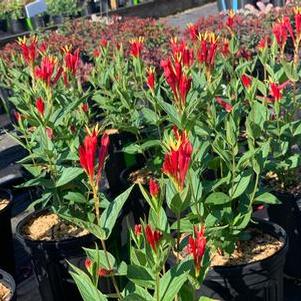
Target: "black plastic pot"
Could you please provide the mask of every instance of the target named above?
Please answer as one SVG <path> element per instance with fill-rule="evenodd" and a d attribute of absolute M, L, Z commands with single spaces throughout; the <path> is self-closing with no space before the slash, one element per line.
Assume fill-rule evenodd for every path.
<path fill-rule="evenodd" d="M 4 284 L 5 286 L 11 290 L 11 295 L 8 301 L 16 301 L 17 296 L 16 295 L 16 285 L 14 280 L 12 276 L 8 273 L 1 269 L 0 270 L 0 282 Z"/>
<path fill-rule="evenodd" d="M 0 31 L 5 32 L 7 32 L 7 20 L 3 19 L 1 19 L 0 22 Z"/>
<path fill-rule="evenodd" d="M 257 261 L 252 263 L 233 266 L 217 266 L 210 269 L 198 293 L 201 296 L 206 296 L 214 299 L 226 301 L 283 301 L 283 269 L 285 261 L 285 257 L 288 247 L 288 239 L 284 230 L 276 224 L 261 220 L 257 220 L 258 223 L 251 227 L 259 229 L 266 233 L 267 233 L 284 242 L 284 244 L 280 250 L 273 255 L 263 260 Z"/>
<path fill-rule="evenodd" d="M 39 285 L 39 290 L 43 301 L 62 301 L 71 300 L 73 301 L 82 300 L 75 283 L 69 273 L 68 261 L 80 268 L 84 268 L 85 253 L 82 248 L 85 247 L 93 247 L 95 239 L 91 234 L 76 238 L 69 239 L 65 239 L 58 241 L 35 241 L 28 238 L 22 233 L 23 227 L 33 218 L 45 213 L 45 210 L 33 213 L 26 217 L 17 225 L 16 234 L 17 239 L 21 241 L 25 246 L 31 258 Z"/>
<path fill-rule="evenodd" d="M 0 211 L 0 239 L 1 243 L 0 252 L 0 268 L 3 269 L 13 275 L 15 274 L 15 262 L 13 248 L 13 240 L 11 224 L 11 212 L 13 200 L 11 192 L 7 190 L 0 189 L 0 199 L 6 199 L 10 200 L 9 204 L 5 208 Z"/>
<path fill-rule="evenodd" d="M 301 278 L 301 258 L 300 254 L 301 244 L 301 196 L 297 197 L 292 194 L 288 193 L 284 193 L 272 192 L 282 203 L 278 205 L 269 206 L 268 211 L 269 219 L 284 228 L 289 238 L 290 243 L 288 251 L 284 270 L 285 274 L 286 274 L 292 277 Z"/>
<path fill-rule="evenodd" d="M 119 194 L 123 191 L 123 187 L 120 179 L 120 175 L 123 170 L 134 165 L 140 165 L 143 160 L 140 156 L 132 156 L 131 160 L 127 160 L 126 154 L 122 150 L 124 146 L 131 142 L 135 141 L 135 136 L 128 133 L 118 133 L 110 136 L 109 157 L 106 164 L 105 169 L 106 175 L 109 185 L 111 192 L 115 194 Z"/>
<path fill-rule="evenodd" d="M 97 12 L 96 10 L 96 6 L 94 1 L 89 1 L 83 5 L 82 8 L 81 15 L 84 16 L 88 16 Z"/>
<path fill-rule="evenodd" d="M 30 19 L 30 20 L 32 27 L 33 30 L 45 27 L 45 20 L 44 16 L 35 16 Z"/>
<path fill-rule="evenodd" d="M 49 22 L 54 25 L 59 25 L 63 23 L 64 21 L 64 17 L 61 15 L 58 15 L 54 16 L 50 16 L 50 18 Z"/>
<path fill-rule="evenodd" d="M 9 23 L 9 28 L 11 32 L 11 33 L 16 34 L 22 33 L 27 31 L 26 20 L 27 19 L 24 18 L 15 20 L 11 19 Z"/>

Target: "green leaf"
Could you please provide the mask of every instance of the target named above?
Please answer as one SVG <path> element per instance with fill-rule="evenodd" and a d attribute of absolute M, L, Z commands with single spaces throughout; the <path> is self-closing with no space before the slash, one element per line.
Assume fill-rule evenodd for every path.
<path fill-rule="evenodd" d="M 68 200 L 74 203 L 80 203 L 84 204 L 88 202 L 87 201 L 86 197 L 82 194 L 78 192 L 73 192 L 69 191 L 64 197 L 64 199 Z"/>
<path fill-rule="evenodd" d="M 187 260 L 173 267 L 166 273 L 164 275 L 160 280 L 160 301 L 173 301 L 175 297 L 185 282 L 187 281 L 189 272 L 193 269 L 193 265 L 192 260 Z"/>
<path fill-rule="evenodd" d="M 229 191 L 229 193 L 232 199 L 234 199 L 240 196 L 244 193 L 248 186 L 252 177 L 252 173 L 248 172 L 246 172 L 240 176 L 238 182 L 234 184 L 233 189 L 232 187 Z"/>
<path fill-rule="evenodd" d="M 206 204 L 221 205 L 229 203 L 231 200 L 229 196 L 224 193 L 220 192 L 214 192 L 207 197 L 205 201 Z"/>
<path fill-rule="evenodd" d="M 217 299 L 213 299 L 208 297 L 202 296 L 201 296 L 199 300 L 200 301 L 219 301 Z"/>
<path fill-rule="evenodd" d="M 255 197 L 254 203 L 255 202 L 257 202 L 269 204 L 281 204 L 281 203 L 278 199 L 277 197 L 270 193 L 266 192 L 265 192 L 260 195 Z"/>
<path fill-rule="evenodd" d="M 67 168 L 63 167 L 63 171 L 60 177 L 56 183 L 56 187 L 59 187 L 64 185 L 70 182 L 76 178 L 83 173 L 83 172 L 82 168 L 74 167 L 69 167 Z"/>
<path fill-rule="evenodd" d="M 129 265 L 128 267 L 128 271 L 127 276 L 133 283 L 138 285 L 141 286 L 149 288 L 154 288 L 155 286 L 155 279 L 152 274 L 152 272 L 145 267 L 136 265 Z"/>
<path fill-rule="evenodd" d="M 73 265 L 69 263 L 69 264 L 73 270 L 74 271 L 70 273 L 76 284 L 84 301 L 106 301 L 108 300 L 105 295 L 104 295 L 97 289 L 88 275 L 78 268 Z"/>
<path fill-rule="evenodd" d="M 118 217 L 119 213 L 123 206 L 125 202 L 128 198 L 132 190 L 133 186 L 129 188 L 124 192 L 115 198 L 110 204 L 103 212 L 101 215 L 99 224 L 102 230 L 105 231 L 105 238 L 103 239 L 107 239 L 110 235 Z"/>
<path fill-rule="evenodd" d="M 103 240 L 106 238 L 106 234 L 101 227 L 93 223 L 82 220 L 78 218 L 72 217 L 71 216 L 60 213 L 58 213 L 61 218 L 71 223 L 72 224 L 74 224 L 83 229 L 85 229 L 87 230 L 96 237 L 101 240 Z"/>

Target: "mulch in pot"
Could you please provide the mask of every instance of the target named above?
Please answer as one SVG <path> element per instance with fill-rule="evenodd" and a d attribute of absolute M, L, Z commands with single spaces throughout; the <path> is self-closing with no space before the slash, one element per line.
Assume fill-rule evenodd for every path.
<path fill-rule="evenodd" d="M 11 294 L 12 294 L 11 289 L 7 287 L 0 281 L 0 301 L 6 301 L 10 300 Z"/>

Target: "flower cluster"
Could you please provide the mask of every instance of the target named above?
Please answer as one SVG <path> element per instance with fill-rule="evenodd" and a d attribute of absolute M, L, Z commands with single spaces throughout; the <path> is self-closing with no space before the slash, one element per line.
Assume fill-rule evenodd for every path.
<path fill-rule="evenodd" d="M 184 189 L 185 179 L 190 165 L 193 149 L 191 144 L 188 138 L 186 131 L 180 132 L 178 129 L 174 128 L 173 133 L 173 137 L 170 137 L 169 141 L 167 141 L 167 145 L 168 151 L 165 155 L 162 171 L 171 178 L 174 183 L 176 188 L 180 191 Z"/>

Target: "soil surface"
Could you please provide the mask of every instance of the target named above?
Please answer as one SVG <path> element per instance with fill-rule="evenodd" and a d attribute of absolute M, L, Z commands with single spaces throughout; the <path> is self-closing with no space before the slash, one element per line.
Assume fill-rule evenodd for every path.
<path fill-rule="evenodd" d="M 5 285 L 0 282 L 0 301 L 8 301 L 11 295 L 11 290 L 5 286 Z"/>
<path fill-rule="evenodd" d="M 0 199 L 0 211 L 6 207 L 8 205 L 10 201 L 7 199 Z"/>
<path fill-rule="evenodd" d="M 277 174 L 273 172 L 268 172 L 265 177 L 268 186 L 274 191 L 280 192 L 283 193 L 289 193 L 294 195 L 295 196 L 301 196 L 301 184 L 299 180 L 301 176 L 301 170 L 299 170 L 293 175 L 288 175 L 287 178 L 286 183 L 282 182 Z M 297 183 L 296 181 L 297 178 Z"/>
<path fill-rule="evenodd" d="M 153 175 L 154 174 L 150 171 L 146 169 L 140 169 L 135 171 L 131 173 L 130 172 L 129 178 L 128 178 L 131 183 L 136 184 L 141 183 L 139 184 L 146 185 L 149 181 L 150 179 Z"/>
<path fill-rule="evenodd" d="M 47 241 L 64 239 L 84 236 L 90 232 L 79 228 L 60 219 L 58 215 L 54 213 L 46 213 L 30 220 L 28 224 L 24 226 L 22 230 L 24 234 L 28 237 L 33 240 L 43 240 Z"/>
<path fill-rule="evenodd" d="M 271 256 L 281 249 L 284 243 L 285 242 L 281 241 L 270 235 L 254 229 L 249 231 L 253 237 L 249 240 L 239 242 L 239 245 L 231 256 L 216 254 L 212 257 L 211 266 L 230 266 L 249 263 L 257 261 L 262 260 Z"/>

